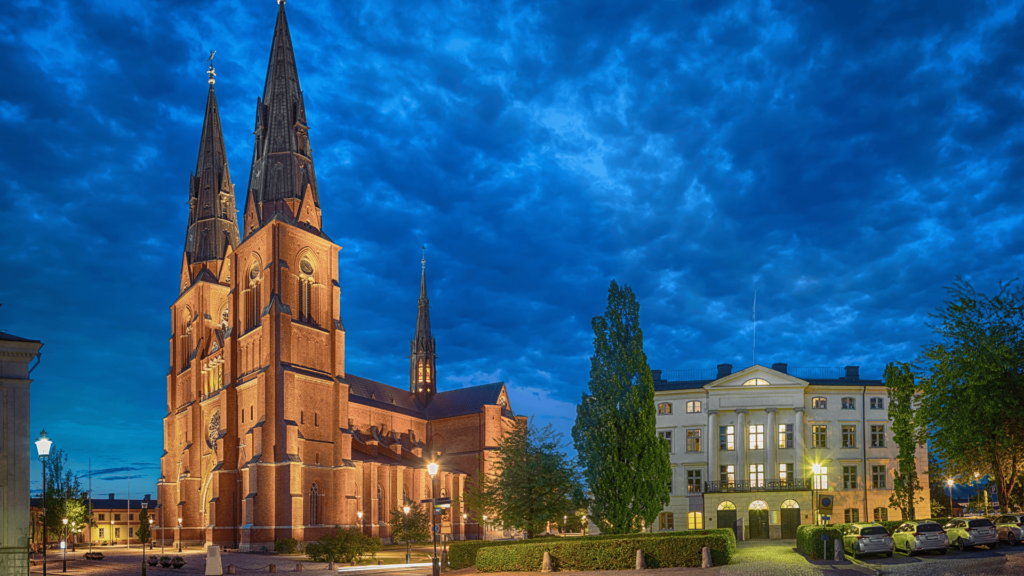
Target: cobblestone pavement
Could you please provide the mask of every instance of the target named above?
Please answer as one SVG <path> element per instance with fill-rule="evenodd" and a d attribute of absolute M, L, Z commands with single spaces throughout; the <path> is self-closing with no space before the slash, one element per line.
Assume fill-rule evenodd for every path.
<path fill-rule="evenodd" d="M 810 560 L 795 551 L 796 540 L 777 540 L 765 541 L 746 541 L 738 543 L 738 552 L 732 564 L 714 569 L 723 576 L 741 575 L 746 576 L 866 576 L 874 573 L 872 569 L 847 561 L 838 562 Z"/>
<path fill-rule="evenodd" d="M 915 576 L 1006 575 L 1017 575 L 1024 574 L 1024 546 L 1019 545 L 1014 547 L 999 546 L 992 548 L 980 546 L 975 549 L 962 552 L 950 548 L 945 556 L 932 552 L 909 557 L 898 552 L 891 558 L 872 556 L 861 558 L 858 563 L 876 570 L 883 575 Z"/>

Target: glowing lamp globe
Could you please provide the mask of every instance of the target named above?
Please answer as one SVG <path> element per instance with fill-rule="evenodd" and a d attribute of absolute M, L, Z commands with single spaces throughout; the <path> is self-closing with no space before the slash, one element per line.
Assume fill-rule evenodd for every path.
<path fill-rule="evenodd" d="M 437 473 L 439 468 L 438 464 L 434 462 L 430 462 L 427 466 L 428 472 L 432 479 Z"/>
<path fill-rule="evenodd" d="M 53 442 L 49 438 L 44 429 L 35 443 L 40 460 L 45 461 L 49 456 Z"/>
<path fill-rule="evenodd" d="M 403 510 L 406 515 L 408 515 L 409 511 L 410 511 L 410 507 L 409 506 L 405 506 L 404 505 Z"/>

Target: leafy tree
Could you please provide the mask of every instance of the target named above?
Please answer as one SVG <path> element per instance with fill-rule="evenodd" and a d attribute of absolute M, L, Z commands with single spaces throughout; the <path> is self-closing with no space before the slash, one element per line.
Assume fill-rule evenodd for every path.
<path fill-rule="evenodd" d="M 930 514 L 932 518 L 946 518 L 952 516 L 950 505 L 949 496 L 947 492 L 945 469 L 941 464 L 933 455 L 929 454 L 928 460 L 929 464 L 929 487 L 931 506 Z"/>
<path fill-rule="evenodd" d="M 414 504 L 410 508 L 409 515 L 405 514 L 403 510 L 396 508 L 390 511 L 390 524 L 392 532 L 392 538 L 393 542 L 410 543 L 423 543 L 431 541 L 431 533 L 430 529 L 431 519 L 427 506 Z"/>
<path fill-rule="evenodd" d="M 492 471 L 481 476 L 467 487 L 466 496 L 468 508 L 488 517 L 487 523 L 509 530 L 522 530 L 532 537 L 544 531 L 549 523 L 558 523 L 567 515 L 572 515 L 585 505 L 586 497 L 581 474 L 576 463 L 561 451 L 561 435 L 554 432 L 550 425 L 538 429 L 530 423 L 520 423 L 506 433 L 496 451 Z"/>
<path fill-rule="evenodd" d="M 366 554 L 375 554 L 382 549 L 382 543 L 379 538 L 367 536 L 358 530 L 343 530 L 336 527 L 334 534 L 322 536 L 317 542 L 308 544 L 305 551 L 310 560 L 317 562 L 351 562 Z"/>
<path fill-rule="evenodd" d="M 920 381 L 920 406 L 917 413 L 919 427 L 927 430 L 926 436 L 933 452 L 945 465 L 949 473 L 962 477 L 973 477 L 974 472 L 994 477 L 999 501 L 1010 507 L 1024 464 L 1024 395 L 1019 392 L 1024 386 L 1024 290 L 1009 283 L 1000 283 L 998 292 L 992 297 L 977 291 L 965 280 L 958 278 L 948 289 L 950 297 L 932 317 L 939 321 L 932 328 L 939 338 L 923 350 L 922 362 L 926 370 Z"/>
<path fill-rule="evenodd" d="M 894 472 L 893 489 L 889 499 L 890 505 L 901 510 L 902 518 L 916 519 L 915 504 L 921 502 L 924 498 L 915 498 L 915 494 L 921 490 L 918 478 L 916 462 L 916 450 L 920 443 L 915 421 L 914 403 L 916 391 L 913 372 L 909 363 L 888 363 L 883 376 L 888 393 L 889 405 L 888 413 L 891 420 L 894 439 L 899 448 L 897 459 L 897 468 Z"/>
<path fill-rule="evenodd" d="M 635 533 L 652 524 L 659 513 L 670 500 L 669 486 L 672 479 L 668 441 L 657 437 L 653 380 L 643 349 L 643 339 L 639 316 L 639 306 L 629 286 L 620 287 L 612 280 L 608 292 L 608 304 L 605 314 L 592 319 L 595 352 L 591 360 L 589 394 L 584 393 L 577 410 L 577 417 L 572 434 L 592 497 L 590 512 L 595 523 L 606 533 Z"/>
<path fill-rule="evenodd" d="M 60 448 L 54 448 L 44 464 L 46 471 L 46 490 L 44 496 L 45 511 L 44 524 L 51 538 L 59 538 L 64 532 L 63 518 L 68 518 L 69 525 L 73 524 L 81 526 L 91 524 L 88 514 L 87 495 L 80 482 L 71 469 L 66 468 L 67 455 Z"/>
<path fill-rule="evenodd" d="M 152 532 L 147 509 L 142 509 L 139 518 L 140 523 L 139 527 L 136 531 L 136 536 L 143 545 L 149 542 L 152 536 Z"/>

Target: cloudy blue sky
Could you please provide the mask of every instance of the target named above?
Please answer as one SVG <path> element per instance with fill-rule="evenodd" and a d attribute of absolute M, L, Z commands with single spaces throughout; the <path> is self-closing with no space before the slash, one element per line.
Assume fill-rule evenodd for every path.
<path fill-rule="evenodd" d="M 340 263 L 348 368 L 356 374 L 403 386 L 415 316 L 421 243 L 428 246 L 428 274 L 442 390 L 500 380 L 509 384 L 513 408 L 568 432 L 588 377 L 592 316 L 602 313 L 610 279 L 630 284 L 638 295 L 651 367 L 665 370 L 751 364 L 753 289 L 758 287 L 757 361 L 802 366 L 861 365 L 864 376 L 879 377 L 886 361 L 912 359 L 931 337 L 925 322 L 958 274 L 985 290 L 1020 274 L 1024 260 L 1024 13 L 1021 1 L 819 2 L 433 2 L 295 0 L 287 5 L 314 148 L 326 232 L 343 247 Z M 195 164 L 206 91 L 205 60 L 216 49 L 217 91 L 235 188 L 245 191 L 256 97 L 261 93 L 277 5 L 273 1 L 13 0 L 0 21 L 0 329 L 45 342 L 43 362 L 33 375 L 31 430 L 46 429 L 82 472 L 91 457 L 97 493 L 113 492 L 155 493 L 165 403 L 170 304 L 175 300 L 187 215 L 188 174 Z"/>

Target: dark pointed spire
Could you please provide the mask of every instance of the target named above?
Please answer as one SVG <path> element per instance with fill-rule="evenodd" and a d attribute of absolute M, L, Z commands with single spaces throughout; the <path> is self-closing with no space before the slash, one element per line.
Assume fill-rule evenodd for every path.
<path fill-rule="evenodd" d="M 300 224 L 318 230 L 320 225 L 318 195 L 302 93 L 300 87 L 292 44 L 283 1 L 279 1 L 279 6 L 263 95 L 258 101 L 254 134 L 255 142 L 249 185 L 252 190 L 259 222 L 267 222 L 277 214 L 287 221 Z M 316 217 L 297 220 L 297 214 L 308 188 L 311 194 Z M 246 228 L 245 236 L 251 232 Z"/>
<path fill-rule="evenodd" d="M 416 394 L 426 406 L 436 392 L 436 366 L 435 343 L 431 333 L 429 314 L 429 303 L 427 295 L 425 272 L 425 246 L 423 246 L 424 253 L 421 263 L 421 282 L 416 329 L 411 345 L 410 368 L 410 391 Z"/>
<path fill-rule="evenodd" d="M 209 267 L 216 276 L 228 247 L 237 248 L 239 237 L 235 209 L 234 189 L 231 182 L 214 86 L 214 71 L 211 52 L 208 74 L 209 88 L 195 174 L 191 177 L 189 200 L 189 222 L 185 246 L 185 256 L 194 276 L 204 267 Z"/>

